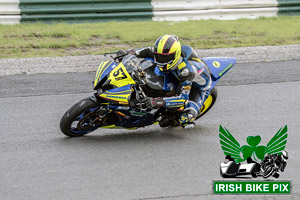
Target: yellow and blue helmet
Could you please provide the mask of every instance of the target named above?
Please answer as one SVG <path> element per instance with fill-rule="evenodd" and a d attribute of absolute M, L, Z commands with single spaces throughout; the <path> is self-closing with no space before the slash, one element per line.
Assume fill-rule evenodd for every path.
<path fill-rule="evenodd" d="M 166 72 L 167 72 L 172 69 L 176 65 L 180 58 L 181 54 L 181 45 L 179 41 L 177 36 L 173 35 L 166 35 L 159 37 L 154 44 L 154 59 L 158 66 L 161 71 Z"/>

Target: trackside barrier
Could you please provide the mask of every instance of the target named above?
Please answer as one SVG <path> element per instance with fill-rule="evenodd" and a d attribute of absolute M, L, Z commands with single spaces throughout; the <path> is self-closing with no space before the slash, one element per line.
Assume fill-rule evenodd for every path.
<path fill-rule="evenodd" d="M 20 6 L 22 17 L 20 22 L 37 21 L 49 22 L 56 21 L 54 22 L 61 21 L 73 22 L 82 21 L 96 21 L 119 20 L 152 20 L 152 8 L 150 0 L 20 0 Z"/>
<path fill-rule="evenodd" d="M 20 21 L 21 15 L 20 17 L 19 0 L 0 0 L 0 24 L 18 24 Z"/>
<path fill-rule="evenodd" d="M 152 0 L 153 11 L 184 10 L 197 10 L 218 9 L 224 9 L 245 8 L 263 8 L 275 7 L 279 6 L 277 0 L 208 0 L 210 1 L 204 0 Z"/>
<path fill-rule="evenodd" d="M 153 12 L 153 20 L 158 21 L 196 20 L 203 19 L 213 19 L 230 20 L 234 20 L 240 18 L 249 18 L 268 17 L 277 16 L 278 12 L 286 12 L 286 14 L 293 12 L 295 14 L 300 14 L 300 10 L 298 6 L 300 5 L 300 0 L 280 0 L 280 5 L 277 0 L 212 0 L 208 1 L 202 0 L 185 0 L 187 1 L 179 0 L 152 0 Z"/>
<path fill-rule="evenodd" d="M 278 0 L 278 6 L 279 10 L 278 15 L 300 15 L 300 1 L 298 0 Z"/>
<path fill-rule="evenodd" d="M 109 21 L 116 20 L 143 20 L 166 21 L 176 21 L 189 20 L 210 19 L 233 20 L 240 18 L 245 18 L 270 17 L 280 15 L 300 15 L 300 0 L 209 0 L 144 0 L 0 0 L 0 24 L 16 24 L 22 22 L 43 22 L 47 23 L 58 22 L 66 22 L 71 23 Z"/>
<path fill-rule="evenodd" d="M 275 8 L 269 8 L 247 9 L 223 9 L 203 10 L 181 11 L 167 11 L 169 12 L 162 11 L 158 11 L 154 12 L 154 15 L 153 20 L 158 21 L 178 21 L 195 20 L 199 20 L 203 19 L 205 20 L 209 19 L 228 20 L 235 20 L 241 18 L 248 18 L 252 19 L 260 17 L 271 17 L 276 16 L 277 12 L 278 12 L 278 8 L 274 7 Z"/>

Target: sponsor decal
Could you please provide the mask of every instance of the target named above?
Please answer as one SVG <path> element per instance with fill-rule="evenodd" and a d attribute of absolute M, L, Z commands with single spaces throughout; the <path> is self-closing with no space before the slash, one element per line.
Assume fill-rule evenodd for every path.
<path fill-rule="evenodd" d="M 212 63 L 214 67 L 219 68 L 220 67 L 220 63 L 217 61 L 213 61 L 213 63 Z"/>
<path fill-rule="evenodd" d="M 105 97 L 110 98 L 123 99 L 127 99 L 125 98 L 127 97 L 117 96 L 108 95 Z"/>
<path fill-rule="evenodd" d="M 234 65 L 231 64 L 229 65 L 220 73 L 219 72 L 219 76 L 221 76 Z"/>

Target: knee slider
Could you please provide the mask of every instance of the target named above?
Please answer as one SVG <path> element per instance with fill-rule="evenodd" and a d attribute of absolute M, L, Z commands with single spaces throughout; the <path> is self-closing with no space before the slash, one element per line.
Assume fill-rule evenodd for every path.
<path fill-rule="evenodd" d="M 197 113 L 193 110 L 189 110 L 181 114 L 179 121 L 181 124 L 193 122 L 195 119 L 197 115 Z"/>

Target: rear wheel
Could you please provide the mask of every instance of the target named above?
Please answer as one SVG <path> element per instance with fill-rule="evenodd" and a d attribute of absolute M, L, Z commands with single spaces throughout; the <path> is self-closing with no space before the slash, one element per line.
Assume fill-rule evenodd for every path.
<path fill-rule="evenodd" d="M 257 172 L 258 174 L 257 170 L 257 166 L 255 165 L 256 166 L 252 169 L 251 174 L 251 175 L 253 178 L 257 178 Z"/>
<path fill-rule="evenodd" d="M 279 173 L 275 173 L 273 176 L 273 177 L 278 178 L 279 178 L 280 174 L 279 176 Z"/>
<path fill-rule="evenodd" d="M 97 110 L 99 109 L 99 105 L 94 102 L 89 98 L 87 98 L 80 101 L 71 107 L 63 116 L 60 122 L 60 128 L 62 132 L 66 135 L 71 137 L 75 137 L 82 136 L 97 129 L 100 125 L 96 123 L 97 119 Z"/>
<path fill-rule="evenodd" d="M 209 95 L 205 101 L 203 106 L 202 106 L 200 111 L 196 119 L 198 119 L 207 113 L 213 106 L 217 98 L 217 89 L 215 88 L 214 87 L 211 91 L 210 95 Z"/>

